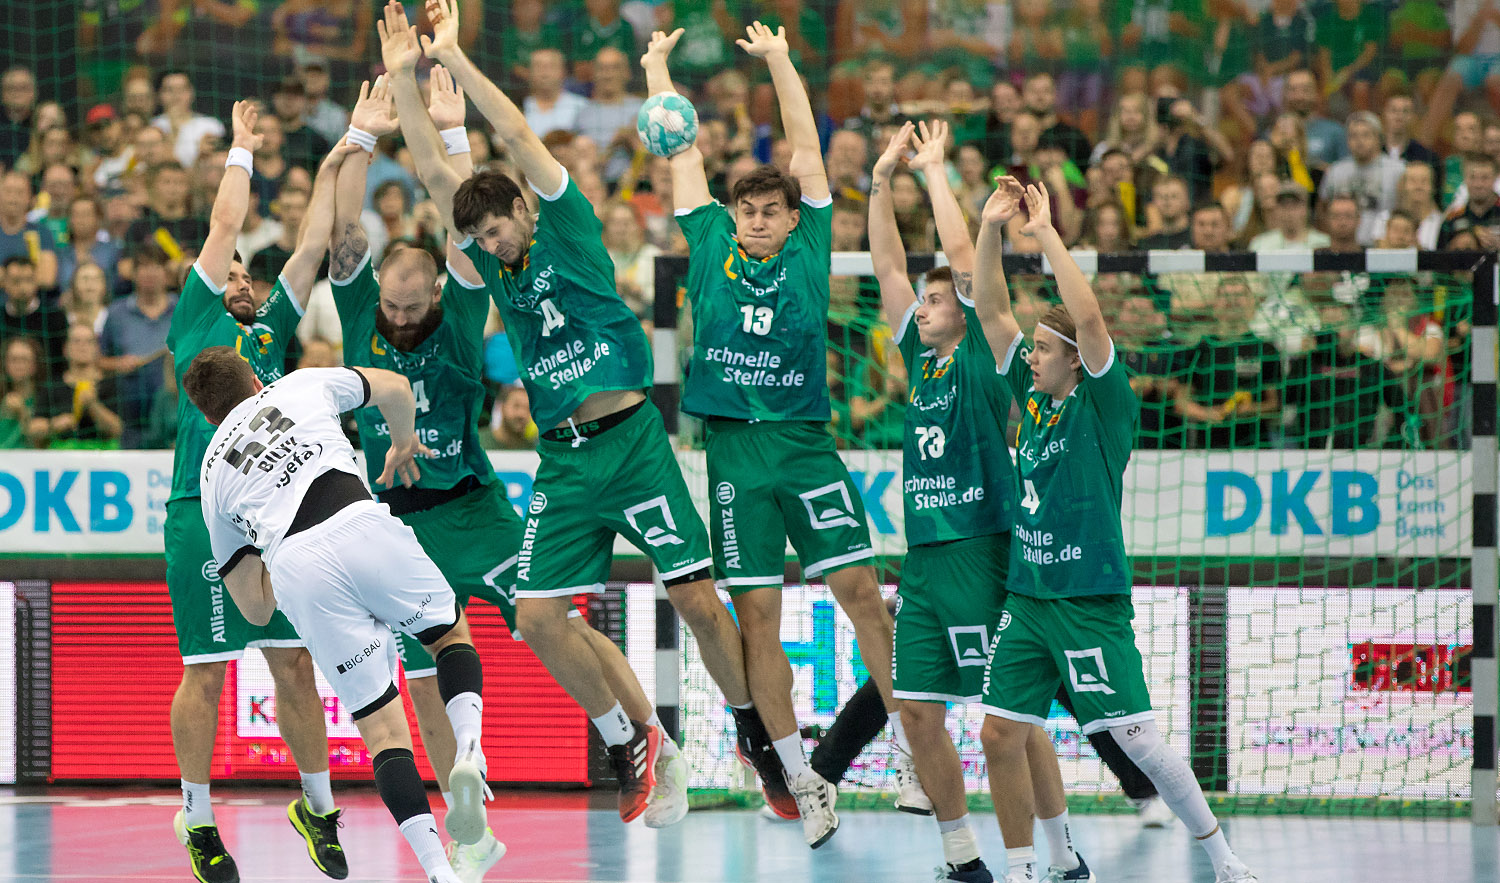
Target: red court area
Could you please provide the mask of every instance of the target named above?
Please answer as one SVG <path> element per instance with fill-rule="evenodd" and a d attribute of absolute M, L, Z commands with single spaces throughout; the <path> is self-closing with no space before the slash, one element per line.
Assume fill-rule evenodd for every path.
<path fill-rule="evenodd" d="M 52 780 L 177 781 L 178 775 L 170 734 L 169 707 L 182 672 L 166 586 L 162 583 L 58 583 L 52 585 Z M 514 640 L 494 607 L 475 603 L 467 613 L 485 671 L 485 745 L 491 781 L 580 785 L 588 783 L 588 721 L 580 708 L 560 688 L 525 644 Z M 297 771 L 275 730 L 275 702 L 268 673 L 257 658 L 241 663 L 230 662 L 220 709 L 213 775 L 217 779 L 296 781 Z M 329 714 L 333 777 L 337 779 L 369 779 L 370 759 L 346 711 L 325 687 L 322 691 Z M 415 749 L 421 771 L 432 775 L 420 745 Z"/>

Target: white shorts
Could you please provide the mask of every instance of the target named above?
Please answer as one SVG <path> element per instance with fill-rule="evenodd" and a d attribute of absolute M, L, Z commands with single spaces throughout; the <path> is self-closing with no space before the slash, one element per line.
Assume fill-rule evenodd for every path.
<path fill-rule="evenodd" d="M 393 688 L 398 655 L 394 631 L 416 634 L 433 627 L 454 624 L 457 618 L 456 596 L 439 570 L 423 550 L 411 529 L 390 513 L 386 504 L 364 501 L 351 504 L 321 524 L 283 540 L 267 563 L 277 604 L 307 642 L 308 651 L 349 714 L 373 704 Z"/>

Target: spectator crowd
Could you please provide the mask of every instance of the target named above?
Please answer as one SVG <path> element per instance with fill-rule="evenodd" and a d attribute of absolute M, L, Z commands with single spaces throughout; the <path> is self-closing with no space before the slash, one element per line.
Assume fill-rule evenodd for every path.
<path fill-rule="evenodd" d="M 1047 184 L 1057 225 L 1071 246 L 1106 253 L 1157 250 L 1241 251 L 1403 249 L 1497 251 L 1500 240 L 1500 0 L 1365 2 L 1358 0 L 925 0 L 463 0 L 463 42 L 521 106 L 529 123 L 597 208 L 620 295 L 650 329 L 657 256 L 687 254 L 674 218 L 669 163 L 642 150 L 634 130 L 644 84 L 637 58 L 651 30 L 685 27 L 673 66 L 700 113 L 699 145 L 717 198 L 760 163 L 789 161 L 765 72 L 734 47 L 749 20 L 783 27 L 814 97 L 834 195 L 834 250 L 864 251 L 870 164 L 904 120 L 945 118 L 954 134 L 947 174 L 973 227 L 998 175 Z M 169 447 L 177 397 L 166 339 L 179 288 L 206 233 L 208 212 L 224 166 L 227 107 L 244 94 L 260 95 L 262 135 L 239 251 L 263 300 L 295 245 L 317 163 L 344 131 L 358 82 L 379 72 L 372 32 L 374 0 L 146 0 L 133 4 L 82 0 L 75 30 L 77 73 L 40 80 L 41 64 L 13 64 L 0 80 L 0 447 Z M 1162 448 L 1460 446 L 1466 434 L 1467 294 L 1462 275 L 1344 273 L 1099 275 L 1095 282 L 1145 406 L 1140 445 Z M 851 447 L 900 447 L 905 384 L 870 278 L 833 279 L 828 364 L 836 434 Z M 396 241 L 431 250 L 443 264 L 444 230 L 398 138 L 377 145 L 363 220 L 376 259 Z M 494 395 L 487 436 L 497 448 L 530 448 L 537 437 L 505 338 L 492 316 L 485 367 Z M 317 286 L 288 366 L 337 364 L 342 342 L 326 279 Z M 899 227 L 909 252 L 930 253 L 937 245 L 922 177 L 903 167 L 891 180 Z M 1054 299 L 1045 277 L 1011 279 L 1023 327 Z M 469 126 L 475 166 L 513 169 L 484 125 Z M 1009 248 L 1035 250 L 1016 222 Z"/>

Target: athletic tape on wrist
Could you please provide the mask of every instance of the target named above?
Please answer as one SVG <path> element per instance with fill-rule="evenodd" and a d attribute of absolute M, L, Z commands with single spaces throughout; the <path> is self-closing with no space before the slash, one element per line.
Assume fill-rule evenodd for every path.
<path fill-rule="evenodd" d="M 376 136 L 351 125 L 346 133 L 346 137 L 349 142 L 357 145 L 366 151 L 373 154 L 377 140 Z"/>
<path fill-rule="evenodd" d="M 440 135 L 446 148 L 448 155 L 456 155 L 470 152 L 471 148 L 467 136 L 466 126 L 458 126 L 440 131 Z"/>
<path fill-rule="evenodd" d="M 225 169 L 236 166 L 242 168 L 248 173 L 253 174 L 253 157 L 250 151 L 242 147 L 232 147 L 228 153 L 225 164 Z"/>

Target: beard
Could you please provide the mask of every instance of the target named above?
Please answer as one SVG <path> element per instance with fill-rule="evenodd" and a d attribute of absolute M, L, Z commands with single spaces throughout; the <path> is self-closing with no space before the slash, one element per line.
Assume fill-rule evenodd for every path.
<path fill-rule="evenodd" d="M 438 303 L 433 305 L 421 322 L 400 328 L 389 322 L 377 305 L 375 321 L 377 331 L 400 352 L 410 352 L 425 341 L 440 325 L 443 319 L 442 305 Z"/>
<path fill-rule="evenodd" d="M 239 324 L 246 325 L 251 324 L 255 318 L 257 309 L 253 296 L 247 299 L 240 298 L 226 299 L 224 306 L 226 310 Z"/>

